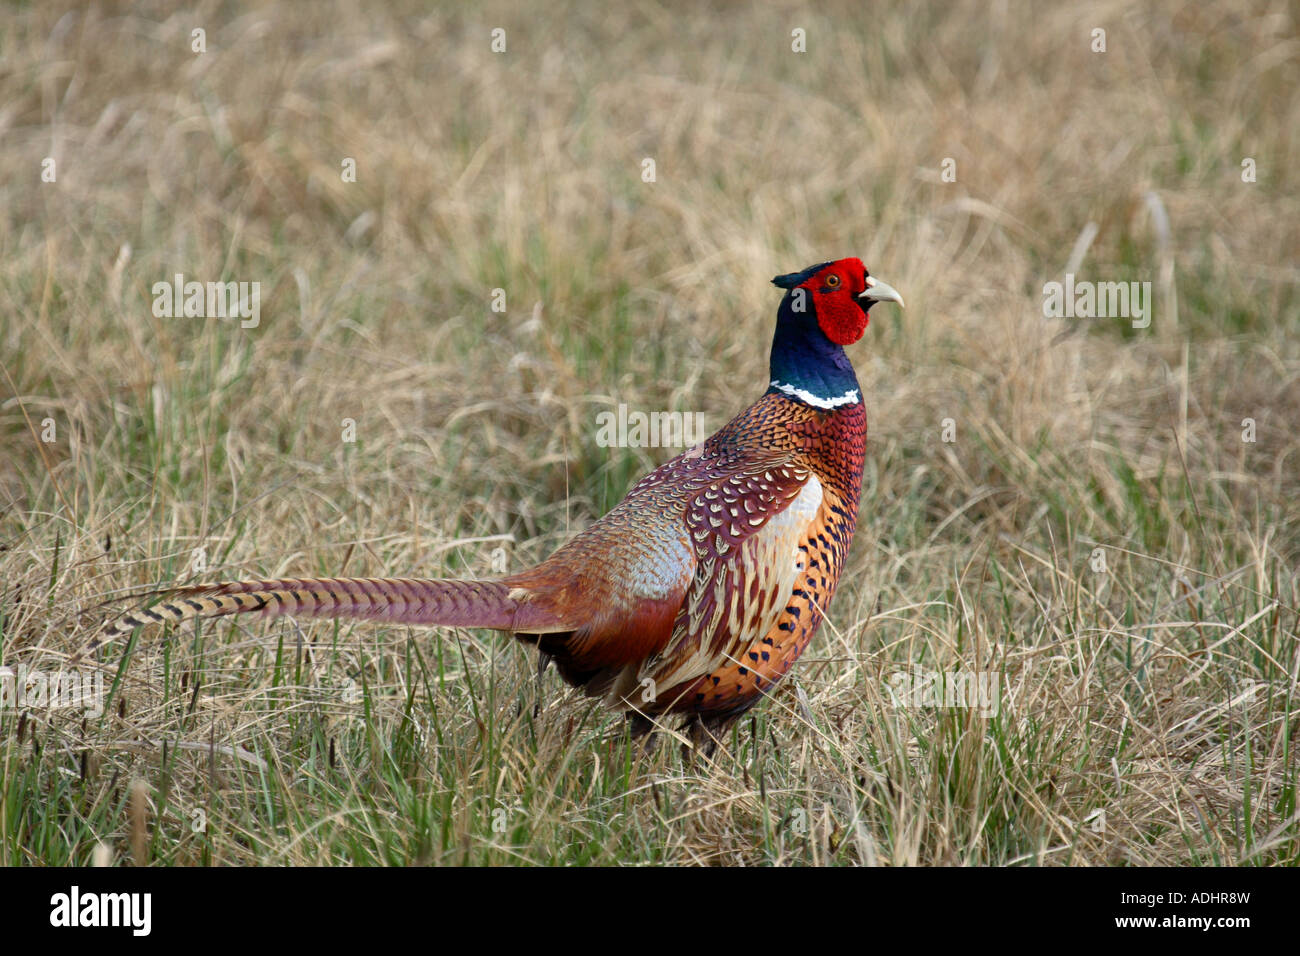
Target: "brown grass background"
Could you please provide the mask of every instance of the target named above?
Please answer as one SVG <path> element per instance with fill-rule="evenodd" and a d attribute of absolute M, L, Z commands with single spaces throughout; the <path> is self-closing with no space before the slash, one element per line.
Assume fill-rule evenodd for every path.
<path fill-rule="evenodd" d="M 597 448 L 596 413 L 616 406 L 701 411 L 715 428 L 764 390 L 777 273 L 851 254 L 904 293 L 907 311 L 879 308 L 854 354 L 872 425 L 859 539 L 830 618 L 796 674 L 731 740 L 716 768 L 689 764 L 670 746 L 645 759 L 612 742 L 619 721 L 533 678 L 528 654 L 485 635 L 265 621 L 149 635 L 104 655 L 114 705 L 101 721 L 54 712 L 0 714 L 0 849 L 15 863 L 156 862 L 735 862 L 1181 864 L 1296 863 L 1300 357 L 1300 42 L 1294 3 L 698 5 L 319 3 L 45 4 L 7 9 L 0 30 L 0 661 L 56 669 L 128 592 L 177 580 L 249 576 L 488 574 L 492 549 L 507 546 L 512 569 L 540 558 L 611 505 L 670 450 Z M 1074 252 L 1079 278 L 1153 283 L 1153 324 L 1043 318 L 1042 284 L 1062 278 Z M 261 325 L 152 316 L 150 286 L 175 274 L 262 283 Z M 999 718 L 892 704 L 886 682 L 900 669 L 996 671 L 1005 695 Z M 128 850 L 130 781 L 148 784 L 146 857 Z M 43 158 L 56 159 L 57 183 L 40 182 Z M 506 29 L 507 52 L 490 51 L 492 28 Z M 807 53 L 791 52 L 793 28 L 807 30 Z M 342 419 L 357 421 L 357 443 L 340 441 Z M 207 53 L 191 52 L 193 28 L 206 29 Z M 343 158 L 356 158 L 357 183 L 341 181 Z M 1092 28 L 1106 29 L 1106 53 L 1090 50 Z M 1259 181 L 1242 182 L 1242 158 L 1255 159 Z M 507 312 L 490 311 L 492 289 L 505 289 Z M 36 440 L 49 417 L 58 440 Z"/>

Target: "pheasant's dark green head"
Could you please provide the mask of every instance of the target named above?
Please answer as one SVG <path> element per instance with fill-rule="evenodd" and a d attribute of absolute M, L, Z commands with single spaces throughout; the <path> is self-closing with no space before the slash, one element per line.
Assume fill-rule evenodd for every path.
<path fill-rule="evenodd" d="M 771 357 L 771 391 L 777 391 L 805 404 L 828 409 L 861 401 L 857 380 L 843 347 L 859 340 L 867 329 L 869 308 L 879 301 L 892 301 L 903 306 L 902 296 L 892 287 L 870 276 L 860 258 L 848 258 L 814 265 L 802 271 L 774 277 L 773 284 L 787 290 L 779 310 Z"/>

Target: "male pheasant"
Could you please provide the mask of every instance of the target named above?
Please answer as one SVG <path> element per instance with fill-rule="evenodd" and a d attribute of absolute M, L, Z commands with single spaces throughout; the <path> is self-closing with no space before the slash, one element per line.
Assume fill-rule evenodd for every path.
<path fill-rule="evenodd" d="M 373 579 L 294 579 L 237 581 L 172 589 L 153 607 L 137 609 L 110 624 L 88 650 L 142 625 L 240 613 L 366 618 L 398 623 L 497 629 L 536 645 L 542 669 L 552 660 L 565 681 L 628 712 L 637 731 L 651 730 L 653 718 L 682 715 L 697 739 L 708 740 L 761 699 L 785 675 L 813 637 L 828 609 L 853 538 L 859 505 L 867 425 L 859 384 L 844 348 L 862 337 L 874 302 L 904 302 L 896 290 L 869 275 L 859 258 L 847 258 L 772 279 L 785 293 L 779 307 L 770 360 L 770 385 L 764 395 L 715 434 L 642 478 L 617 507 L 535 567 L 494 580 Z"/>

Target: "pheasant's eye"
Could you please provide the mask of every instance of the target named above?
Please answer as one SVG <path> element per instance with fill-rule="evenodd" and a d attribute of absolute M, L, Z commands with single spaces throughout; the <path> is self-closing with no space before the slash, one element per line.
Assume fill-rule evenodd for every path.
<path fill-rule="evenodd" d="M 830 288 L 834 288 L 838 287 L 840 283 L 839 275 L 831 274 L 825 281 L 826 286 Z"/>

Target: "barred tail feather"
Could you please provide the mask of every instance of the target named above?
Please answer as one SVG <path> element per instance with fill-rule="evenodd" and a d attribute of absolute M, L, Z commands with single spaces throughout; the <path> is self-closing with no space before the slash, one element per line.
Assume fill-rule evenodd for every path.
<path fill-rule="evenodd" d="M 81 656 L 141 626 L 244 613 L 268 616 L 292 615 L 337 618 L 355 618 L 424 625 L 478 627 L 512 632 L 551 633 L 572 629 L 541 603 L 534 592 L 498 581 L 336 578 L 236 581 L 188 587 L 162 592 L 163 600 L 153 606 L 138 608 L 110 622 Z"/>

